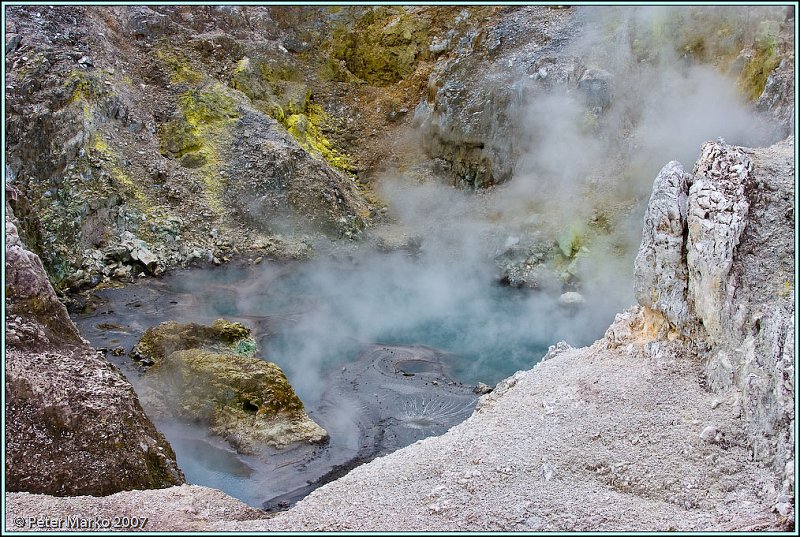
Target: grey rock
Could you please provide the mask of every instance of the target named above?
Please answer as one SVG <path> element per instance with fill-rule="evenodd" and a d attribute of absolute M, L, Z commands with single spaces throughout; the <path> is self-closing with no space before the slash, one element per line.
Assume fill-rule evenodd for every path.
<path fill-rule="evenodd" d="M 710 142 L 705 144 L 694 170 L 695 179 L 689 190 L 687 218 L 688 235 L 686 260 L 689 273 L 689 298 L 692 302 L 695 312 L 712 340 L 720 341 L 723 336 L 723 324 L 729 325 L 733 313 L 730 306 L 734 289 L 729 280 L 734 250 L 739 242 L 739 238 L 747 222 L 749 203 L 744 194 L 745 182 L 749 180 L 752 169 L 752 162 L 741 149 L 729 146 L 721 142 Z"/>
<path fill-rule="evenodd" d="M 555 472 L 555 466 L 549 463 L 544 463 L 541 468 L 543 478 L 547 481 L 553 479 Z"/>
<path fill-rule="evenodd" d="M 599 109 L 601 111 L 606 109 L 611 105 L 614 94 L 614 76 L 607 71 L 597 68 L 589 68 L 583 74 L 578 82 L 578 88 L 582 93 L 589 108 L 593 110 Z"/>
<path fill-rule="evenodd" d="M 794 132 L 795 120 L 794 79 L 794 62 L 784 59 L 769 76 L 764 89 L 756 104 L 756 109 L 766 114 L 780 130 L 780 136 L 787 136 Z"/>
<path fill-rule="evenodd" d="M 57 495 L 105 495 L 137 488 L 160 488 L 184 483 L 184 478 L 169 444 L 143 412 L 132 386 L 118 370 L 86 344 L 69 318 L 65 307 L 58 300 L 38 257 L 24 248 L 18 236 L 7 206 L 6 235 L 8 249 L 6 255 L 6 285 L 7 331 L 17 337 L 8 337 L 6 352 L 6 484 L 9 491 L 24 491 Z"/>
<path fill-rule="evenodd" d="M 714 444 L 719 443 L 722 437 L 722 433 L 713 425 L 709 425 L 703 429 L 703 430 L 700 434 L 701 439 L 703 439 L 706 443 L 710 443 Z"/>
<path fill-rule="evenodd" d="M 687 178 L 679 167 L 671 162 L 658 176 L 645 218 L 646 227 L 636 265 L 636 297 L 645 308 L 638 323 L 658 332 L 658 323 L 668 321 L 678 331 L 674 333 L 699 354 L 709 388 L 725 400 L 737 400 L 754 458 L 772 467 L 788 491 L 795 489 L 786 462 L 794 459 L 793 425 L 794 421 L 794 277 L 792 260 L 795 254 L 793 219 L 794 175 L 794 137 L 767 148 L 751 149 L 730 146 L 721 141 L 705 143 L 691 178 Z M 606 335 L 610 345 L 619 345 L 631 339 L 626 323 L 615 323 Z M 685 195 L 686 211 L 681 210 Z"/>
<path fill-rule="evenodd" d="M 585 303 L 584 297 L 579 293 L 572 291 L 561 294 L 559 297 L 558 303 L 562 308 L 571 309 L 578 308 Z"/>
<path fill-rule="evenodd" d="M 562 340 L 554 345 L 549 346 L 548 351 L 542 359 L 542 361 L 548 360 L 562 353 L 574 348 L 566 342 Z"/>
<path fill-rule="evenodd" d="M 477 394 L 482 395 L 489 393 L 493 390 L 493 388 L 485 383 L 480 382 L 473 388 L 473 392 Z"/>
<path fill-rule="evenodd" d="M 635 278 L 634 289 L 637 300 L 642 305 L 661 312 L 674 326 L 684 326 L 688 322 L 689 308 L 687 297 L 687 270 L 684 252 L 688 192 L 691 176 L 685 173 L 681 164 L 675 161 L 667 164 L 656 178 L 645 215 L 642 242 L 635 261 L 634 270 Z"/>
<path fill-rule="evenodd" d="M 140 239 L 135 238 L 132 233 L 125 231 L 121 237 L 121 244 L 127 249 L 132 260 L 140 262 L 150 273 L 155 273 L 158 267 L 159 258 L 154 253 L 150 251 L 146 242 Z"/>
<path fill-rule="evenodd" d="M 23 39 L 23 36 L 19 34 L 6 34 L 7 41 L 6 43 L 5 50 L 7 54 L 16 50 L 19 48 Z"/>

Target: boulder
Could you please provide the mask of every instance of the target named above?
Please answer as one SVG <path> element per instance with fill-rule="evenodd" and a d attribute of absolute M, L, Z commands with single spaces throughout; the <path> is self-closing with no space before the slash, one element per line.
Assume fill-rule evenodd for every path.
<path fill-rule="evenodd" d="M 146 268 L 148 272 L 152 273 L 156 272 L 158 265 L 158 257 L 150 251 L 146 242 L 137 238 L 127 231 L 121 235 L 121 243 L 129 252 L 131 259 L 140 263 Z"/>
<path fill-rule="evenodd" d="M 689 186 L 692 176 L 684 171 L 680 163 L 672 161 L 661 170 L 655 181 L 652 194 L 645 215 L 642 241 L 635 263 L 635 292 L 637 300 L 641 305 L 663 312 L 664 316 L 675 326 L 684 326 L 688 323 L 689 309 L 687 293 L 687 269 L 684 257 L 683 245 L 685 238 L 687 202 Z"/>
<path fill-rule="evenodd" d="M 248 356 L 253 356 L 256 349 L 256 342 L 251 338 L 250 330 L 240 323 L 218 319 L 209 326 L 193 323 L 182 324 L 172 321 L 165 322 L 147 329 L 131 352 L 131 357 L 146 366 L 162 364 L 168 356 L 174 352 L 190 349 L 202 349 L 218 353 Z"/>
<path fill-rule="evenodd" d="M 307 416 L 303 405 L 279 367 L 273 363 L 255 357 L 256 346 L 249 330 L 241 324 L 219 319 L 209 326 L 168 322 L 147 330 L 132 352 L 136 359 L 149 366 L 144 377 L 143 401 L 149 412 L 160 418 L 204 423 L 214 433 L 220 435 L 241 453 L 256 454 L 268 447 L 280 449 L 298 443 L 318 443 L 327 440 L 327 432 Z"/>
<path fill-rule="evenodd" d="M 6 484 L 8 490 L 57 495 L 106 495 L 125 490 L 161 488 L 184 483 L 184 477 L 176 462 L 173 449 L 145 414 L 132 387 L 119 370 L 91 348 L 81 337 L 47 279 L 39 257 L 25 249 L 18 237 L 10 208 L 6 206 L 6 312 L 6 415 Z"/>
<path fill-rule="evenodd" d="M 607 71 L 597 68 L 589 68 L 582 75 L 578 83 L 578 88 L 582 93 L 585 99 L 587 105 L 590 109 L 602 111 L 606 109 L 611 105 L 614 93 L 614 76 Z"/>

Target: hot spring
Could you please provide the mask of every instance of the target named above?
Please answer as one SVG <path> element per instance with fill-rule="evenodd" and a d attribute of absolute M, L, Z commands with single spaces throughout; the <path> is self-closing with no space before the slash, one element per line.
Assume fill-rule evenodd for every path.
<path fill-rule="evenodd" d="M 157 423 L 173 447 L 189 482 L 218 488 L 259 508 L 269 499 L 288 494 L 292 502 L 314 488 L 306 485 L 327 474 L 334 478 L 359 462 L 433 434 L 439 434 L 470 415 L 476 396 L 465 397 L 478 382 L 492 385 L 522 369 L 529 369 L 546 353 L 548 346 L 564 338 L 574 346 L 590 343 L 601 336 L 620 304 L 605 301 L 601 295 L 587 295 L 587 303 L 580 310 L 565 310 L 551 294 L 499 285 L 496 264 L 475 261 L 454 263 L 420 252 L 378 252 L 364 247 L 339 255 L 298 262 L 263 262 L 184 270 L 126 287 L 99 291 L 100 305 L 91 313 L 74 318 L 83 335 L 120 367 L 138 390 L 142 383 L 141 373 L 127 355 L 146 329 L 168 320 L 209 323 L 218 318 L 241 321 L 252 330 L 260 346 L 259 356 L 280 365 L 310 414 L 331 434 L 330 442 L 310 456 L 275 453 L 267 462 L 257 457 L 237 455 L 226 442 L 191 424 Z M 376 423 L 404 422 L 405 429 L 382 428 L 374 434 L 385 435 L 388 430 L 397 438 L 381 439 L 380 450 L 364 454 L 357 437 L 364 434 L 365 407 L 378 404 L 348 395 L 349 384 L 335 377 L 361 357 L 382 349 L 409 350 L 408 356 L 392 367 L 420 380 L 417 397 L 397 403 L 395 414 L 369 417 Z M 463 394 L 440 401 L 426 394 L 425 375 L 458 383 Z M 375 363 L 387 361 L 376 354 Z"/>

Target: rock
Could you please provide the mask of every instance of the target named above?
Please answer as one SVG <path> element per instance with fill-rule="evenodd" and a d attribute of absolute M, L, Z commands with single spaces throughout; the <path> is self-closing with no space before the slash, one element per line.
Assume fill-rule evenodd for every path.
<path fill-rule="evenodd" d="M 6 342 L 6 484 L 9 491 L 24 491 L 57 495 L 105 495 L 124 490 L 168 487 L 185 482 L 170 445 L 144 413 L 132 387 L 119 370 L 92 349 L 83 341 L 46 278 L 42 264 L 36 255 L 24 249 L 11 220 L 11 209 L 6 206 L 6 331 L 10 336 Z"/>
<path fill-rule="evenodd" d="M 701 439 L 703 439 L 706 443 L 710 443 L 715 444 L 719 443 L 723 436 L 721 432 L 713 425 L 709 425 L 703 429 L 703 430 L 700 434 Z"/>
<path fill-rule="evenodd" d="M 335 33 L 336 45 L 333 51 L 333 58 L 343 61 L 350 72 L 357 77 L 373 85 L 384 86 L 397 82 L 413 73 L 417 61 L 428 56 L 430 41 L 427 34 L 429 29 L 425 19 L 415 16 L 404 8 L 384 6 L 371 11 L 355 22 L 355 26 L 352 31 Z"/>
<path fill-rule="evenodd" d="M 794 172 L 794 137 L 767 148 L 749 149 L 731 146 L 721 141 L 706 143 L 689 179 L 677 164 L 670 163 L 658 176 L 646 215 L 642 247 L 636 260 L 635 289 L 643 308 L 638 331 L 646 331 L 651 337 L 668 334 L 702 350 L 701 359 L 710 390 L 737 400 L 755 459 L 767 463 L 788 484 L 786 461 L 794 459 L 793 425 L 794 377 L 794 314 L 793 267 L 789 261 L 795 254 L 793 222 Z M 633 331 L 619 325 L 612 339 L 631 340 Z M 678 328 L 675 332 L 658 328 L 659 317 Z M 686 198 L 685 223 L 681 205 Z"/>
<path fill-rule="evenodd" d="M 219 353 L 233 354 L 252 357 L 255 353 L 257 348 L 255 340 L 251 337 L 250 330 L 241 323 L 217 319 L 209 326 L 194 323 L 182 324 L 172 321 L 165 322 L 147 329 L 131 352 L 132 358 L 147 365 L 157 365 L 163 362 L 169 354 L 177 351 L 197 348 Z"/>
<path fill-rule="evenodd" d="M 555 469 L 554 465 L 548 463 L 544 463 L 541 468 L 543 478 L 547 481 L 549 481 L 554 477 Z"/>
<path fill-rule="evenodd" d="M 585 99 L 587 105 L 590 109 L 602 111 L 606 109 L 611 105 L 614 94 L 614 76 L 610 73 L 604 70 L 597 68 L 589 68 L 584 73 L 578 82 L 578 88 L 582 93 Z"/>
<path fill-rule="evenodd" d="M 732 302 L 733 289 L 728 282 L 733 260 L 733 254 L 747 221 L 749 202 L 745 194 L 745 183 L 751 180 L 752 164 L 747 155 L 739 148 L 728 146 L 721 141 L 705 143 L 693 172 L 695 178 L 689 189 L 687 217 L 688 231 L 686 261 L 689 274 L 689 297 L 704 328 L 712 340 L 720 341 L 725 329 L 723 325 L 729 326 L 733 313 L 728 305 Z"/>
<path fill-rule="evenodd" d="M 566 342 L 562 340 L 557 343 L 557 344 L 549 346 L 547 353 L 542 357 L 542 361 L 548 360 L 562 353 L 574 348 Z"/>
<path fill-rule="evenodd" d="M 493 389 L 492 387 L 481 382 L 479 382 L 473 389 L 473 393 L 480 394 L 478 395 L 483 395 L 491 392 Z"/>
<path fill-rule="evenodd" d="M 774 508 L 776 512 L 783 516 L 788 516 L 793 510 L 793 504 L 788 502 L 781 502 L 776 504 L 775 504 Z"/>
<path fill-rule="evenodd" d="M 23 36 L 19 34 L 12 34 L 10 33 L 5 35 L 7 40 L 5 47 L 6 55 L 18 49 L 20 46 L 23 39 Z"/>
<path fill-rule="evenodd" d="M 779 127 L 782 136 L 790 136 L 794 131 L 795 114 L 794 91 L 794 62 L 784 58 L 778 66 L 769 74 L 763 91 L 756 103 L 756 109 L 768 115 Z"/>
<path fill-rule="evenodd" d="M 82 340 L 63 305 L 59 302 L 51 285 L 48 280 L 42 264 L 38 256 L 24 248 L 17 232 L 17 228 L 11 220 L 11 210 L 7 206 L 7 216 L 5 224 L 6 242 L 6 306 L 8 315 L 20 315 L 34 318 L 44 331 L 43 335 L 47 343 L 81 344 Z"/>
<path fill-rule="evenodd" d="M 437 62 L 428 79 L 427 93 L 415 110 L 414 121 L 418 127 L 423 148 L 430 158 L 441 159 L 448 164 L 447 175 L 451 176 L 455 185 L 463 188 L 478 189 L 510 181 L 519 156 L 530 151 L 522 118 L 531 115 L 525 107 L 535 95 L 534 83 L 529 83 L 528 75 L 545 66 L 535 65 L 535 60 L 545 55 L 542 44 L 549 43 L 550 53 L 559 48 L 558 42 L 567 30 L 563 19 L 552 18 L 536 39 L 518 39 L 534 21 L 525 16 L 535 14 L 531 11 L 501 24 L 473 26 L 473 20 L 462 19 L 463 24 L 447 38 L 447 43 L 438 40 L 436 50 L 448 51 L 449 60 Z M 553 63 L 546 65 L 546 79 L 536 80 L 543 85 L 562 85 L 567 90 L 566 74 L 573 60 L 562 54 L 547 54 L 548 58 L 555 56 Z M 572 79 L 569 85 L 575 87 Z"/>
<path fill-rule="evenodd" d="M 121 244 L 129 251 L 130 258 L 141 263 L 147 270 L 151 274 L 157 271 L 159 260 L 157 256 L 150 251 L 146 242 L 136 238 L 130 232 L 126 231 L 121 235 Z"/>
<path fill-rule="evenodd" d="M 308 417 L 301 402 L 278 365 L 255 357 L 256 347 L 248 329 L 241 324 L 218 319 L 210 326 L 169 322 L 147 330 L 132 352 L 139 361 L 149 366 L 144 378 L 146 386 L 143 401 L 149 412 L 160 417 L 203 423 L 214 433 L 223 437 L 241 453 L 256 454 L 268 447 L 283 448 L 295 443 L 318 443 L 327 439 L 327 432 Z"/>
<path fill-rule="evenodd" d="M 634 289 L 637 300 L 641 305 L 661 312 L 669 322 L 676 326 L 685 327 L 689 322 L 689 307 L 687 293 L 687 269 L 683 248 L 686 227 L 688 191 L 692 176 L 685 172 L 680 163 L 673 161 L 664 166 L 656 178 L 644 218 L 643 237 L 634 265 Z"/>
<path fill-rule="evenodd" d="M 558 305 L 566 309 L 576 309 L 583 305 L 585 301 L 584 297 L 580 293 L 574 292 L 567 292 L 560 295 L 558 301 Z"/>

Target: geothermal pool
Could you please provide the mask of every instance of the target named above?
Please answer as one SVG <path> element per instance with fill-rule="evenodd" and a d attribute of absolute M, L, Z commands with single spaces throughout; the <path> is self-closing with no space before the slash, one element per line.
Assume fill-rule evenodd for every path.
<path fill-rule="evenodd" d="M 492 385 L 519 370 L 531 368 L 545 353 L 548 346 L 564 338 L 574 346 L 587 344 L 601 336 L 618 304 L 605 304 L 600 314 L 590 295 L 582 311 L 564 311 L 553 297 L 541 292 L 508 288 L 497 283 L 496 264 L 424 261 L 406 252 L 380 253 L 372 252 L 303 262 L 244 264 L 178 271 L 158 279 L 150 279 L 122 288 L 97 291 L 100 303 L 92 313 L 73 316 L 82 334 L 120 368 L 138 391 L 144 379 L 127 354 L 147 328 L 167 320 L 208 323 L 219 317 L 239 321 L 250 327 L 260 346 L 259 356 L 279 364 L 313 418 L 331 433 L 328 445 L 272 454 L 268 459 L 236 454 L 224 440 L 208 435 L 202 428 L 179 423 L 156 423 L 172 445 L 189 482 L 217 488 L 258 508 L 273 497 L 291 504 L 322 482 L 337 477 L 358 463 L 438 433 L 470 416 L 476 399 L 471 387 L 480 382 Z M 356 377 L 386 396 L 370 400 L 372 393 L 350 393 L 352 379 Z M 399 377 L 410 384 L 392 396 L 391 366 L 414 374 Z M 389 364 L 395 353 L 406 356 L 401 366 Z M 449 391 L 433 393 L 433 385 L 446 385 Z"/>

